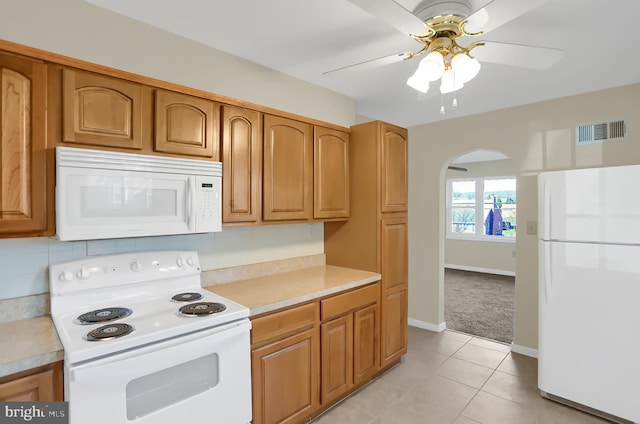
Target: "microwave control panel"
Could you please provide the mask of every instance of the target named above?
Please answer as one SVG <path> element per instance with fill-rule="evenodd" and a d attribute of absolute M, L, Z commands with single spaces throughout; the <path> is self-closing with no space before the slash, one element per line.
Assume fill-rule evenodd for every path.
<path fill-rule="evenodd" d="M 221 206 L 222 201 L 221 196 L 221 178 L 212 176 L 196 176 L 195 193 L 196 200 L 195 204 L 196 210 L 195 212 L 196 216 L 195 231 L 199 233 L 206 232 L 217 232 L 221 231 Z"/>

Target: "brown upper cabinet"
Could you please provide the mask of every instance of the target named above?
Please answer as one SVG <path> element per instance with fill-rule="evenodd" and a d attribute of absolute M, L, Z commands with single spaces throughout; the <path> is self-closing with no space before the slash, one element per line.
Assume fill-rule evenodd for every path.
<path fill-rule="evenodd" d="M 157 89 L 155 95 L 155 129 L 154 150 L 159 152 L 201 157 L 219 160 L 218 141 L 219 105 L 210 100 L 175 92 Z"/>
<path fill-rule="evenodd" d="M 260 113 L 255 111 L 224 105 L 222 109 L 222 148 L 223 174 L 223 223 L 256 223 L 260 219 L 262 140 Z"/>
<path fill-rule="evenodd" d="M 9 48 L 11 52 L 0 51 L 0 120 L 0 237 L 51 236 L 55 234 L 54 190 L 55 176 L 55 147 L 65 145 L 157 155 L 175 155 L 223 162 L 223 222 L 228 225 L 252 225 L 283 222 L 343 221 L 348 219 L 350 211 L 350 133 L 344 128 L 289 114 L 280 115 L 272 109 L 235 101 L 213 94 L 49 53 L 41 60 L 19 55 L 21 49 Z M 402 193 L 395 189 L 406 178 L 391 169 L 386 175 L 386 201 L 394 211 L 406 200 L 406 190 Z M 385 148 L 390 155 L 401 156 L 397 136 L 390 132 Z"/>
<path fill-rule="evenodd" d="M 381 189 L 382 199 L 381 212 L 406 212 L 408 209 L 408 147 L 406 130 L 385 123 L 381 123 L 381 156 L 382 160 L 381 177 Z"/>
<path fill-rule="evenodd" d="M 6 236 L 43 235 L 47 228 L 46 155 L 46 94 L 47 88 L 46 65 L 42 62 L 8 54 L 0 53 L 0 225 L 0 234 Z"/>
<path fill-rule="evenodd" d="M 142 118 L 143 105 L 142 86 L 139 84 L 88 72 L 69 69 L 63 69 L 63 141 L 74 143 L 118 148 L 143 149 L 143 125 L 151 125 Z"/>
<path fill-rule="evenodd" d="M 314 131 L 314 219 L 348 218 L 349 214 L 349 134 L 344 132 L 315 126 Z"/>
<path fill-rule="evenodd" d="M 263 221 L 306 221 L 312 217 L 313 187 L 313 125 L 290 119 L 272 115 L 264 115 L 263 164 Z"/>

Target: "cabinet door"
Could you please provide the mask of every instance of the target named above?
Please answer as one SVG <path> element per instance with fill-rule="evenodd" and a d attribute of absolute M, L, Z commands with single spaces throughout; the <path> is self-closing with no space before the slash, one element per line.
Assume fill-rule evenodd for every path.
<path fill-rule="evenodd" d="M 371 306 L 355 311 L 353 317 L 353 341 L 354 345 L 353 364 L 353 376 L 355 385 L 371 378 L 379 368 L 379 322 L 378 305 L 371 305 Z"/>
<path fill-rule="evenodd" d="M 317 329 L 310 329 L 252 351 L 253 424 L 295 423 L 300 422 L 311 414 L 319 405 L 318 386 L 318 342 Z"/>
<path fill-rule="evenodd" d="M 321 402 L 323 405 L 339 397 L 353 387 L 353 314 L 349 314 L 328 322 L 321 325 Z"/>
<path fill-rule="evenodd" d="M 408 303 L 407 289 L 403 289 L 391 291 L 385 291 L 382 297 L 381 306 L 381 367 L 385 367 L 401 357 L 407 350 L 408 324 Z"/>
<path fill-rule="evenodd" d="M 56 391 L 54 388 L 54 369 L 50 369 L 30 375 L 6 382 L 0 384 L 0 402 L 41 402 L 63 400 L 56 397 Z"/>
<path fill-rule="evenodd" d="M 218 136 L 219 106 L 213 101 L 175 92 L 160 90 L 156 90 L 155 115 L 155 135 L 154 150 L 161 152 L 210 158 L 214 160 L 219 160 Z"/>
<path fill-rule="evenodd" d="M 244 222 L 257 222 L 260 214 L 261 176 L 261 156 L 262 146 L 260 116 L 259 112 L 223 105 L 222 144 L 223 180 L 223 223 Z"/>
<path fill-rule="evenodd" d="M 10 55 L 0 54 L 0 220 L 0 234 L 42 233 L 46 228 L 47 224 L 46 195 L 46 68 L 44 63 Z"/>
<path fill-rule="evenodd" d="M 382 134 L 381 139 L 381 198 L 382 202 L 381 207 L 381 212 L 399 212 L 408 210 L 408 130 L 383 123 L 381 127 Z"/>
<path fill-rule="evenodd" d="M 321 127 L 314 127 L 314 219 L 349 218 L 349 134 Z"/>
<path fill-rule="evenodd" d="M 313 168 L 313 154 L 312 125 L 280 117 L 265 114 L 264 120 L 263 193 L 263 220 L 268 221 L 291 220 L 309 220 L 312 214 Z"/>
<path fill-rule="evenodd" d="M 381 220 L 381 263 L 382 285 L 383 290 L 396 289 L 402 287 L 406 288 L 408 283 L 408 227 L 407 218 L 393 218 Z"/>
<path fill-rule="evenodd" d="M 142 86 L 138 84 L 91 73 L 67 69 L 63 69 L 63 141 L 91 145 L 136 149 L 142 149 L 143 145 L 142 94 Z"/>

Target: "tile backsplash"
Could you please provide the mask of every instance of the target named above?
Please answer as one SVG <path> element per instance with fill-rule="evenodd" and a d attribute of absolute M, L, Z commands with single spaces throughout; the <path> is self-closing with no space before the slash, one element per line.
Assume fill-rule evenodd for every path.
<path fill-rule="evenodd" d="M 44 238 L 0 239 L 0 299 L 4 299 L 48 293 L 48 265 L 78 259 L 88 256 L 123 253 L 135 251 L 166 250 L 195 250 L 199 253 L 202 270 L 209 270 L 309 255 L 324 253 L 324 228 L 322 222 L 308 224 L 291 224 L 225 228 L 219 233 L 138 238 L 69 242 L 62 242 L 54 239 Z"/>

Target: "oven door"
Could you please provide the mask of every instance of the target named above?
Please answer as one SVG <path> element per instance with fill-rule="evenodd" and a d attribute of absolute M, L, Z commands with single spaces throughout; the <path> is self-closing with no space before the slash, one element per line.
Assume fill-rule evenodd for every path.
<path fill-rule="evenodd" d="M 250 321 L 243 320 L 146 346 L 96 360 L 66 367 L 66 398 L 69 402 L 70 414 L 70 424 L 111 424 L 116 423 L 173 424 L 192 420 L 205 422 L 209 421 L 230 424 L 246 424 L 252 420 L 250 361 Z"/>

